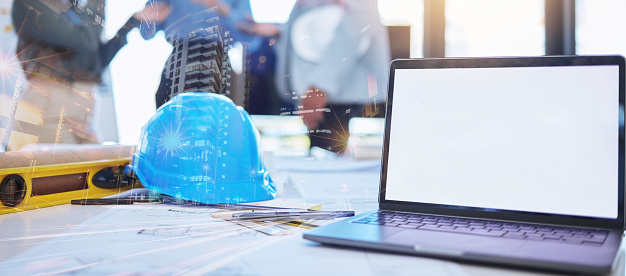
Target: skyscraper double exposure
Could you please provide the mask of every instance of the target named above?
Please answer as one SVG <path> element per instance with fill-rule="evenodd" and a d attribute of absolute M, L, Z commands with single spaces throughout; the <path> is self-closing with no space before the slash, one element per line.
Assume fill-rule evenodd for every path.
<path fill-rule="evenodd" d="M 228 52 L 233 40 L 230 36 L 230 32 L 224 28 L 220 21 L 218 13 L 216 8 L 211 8 L 183 17 L 165 29 L 166 39 L 173 47 L 173 51 L 166 63 L 163 77 L 169 90 L 168 94 L 170 98 L 177 94 L 185 92 L 210 92 L 230 96 L 231 77 L 232 71 L 228 58 Z"/>

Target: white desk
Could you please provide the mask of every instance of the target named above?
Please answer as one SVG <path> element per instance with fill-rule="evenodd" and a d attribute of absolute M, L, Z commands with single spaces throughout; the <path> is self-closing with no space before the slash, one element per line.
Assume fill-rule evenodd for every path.
<path fill-rule="evenodd" d="M 324 246 L 302 239 L 303 228 L 291 227 L 277 235 L 271 236 L 234 223 L 215 219 L 209 215 L 216 210 L 203 207 L 184 207 L 161 204 L 119 206 L 81 206 L 63 205 L 0 216 L 0 275 L 40 275 L 63 274 L 92 275 L 170 275 L 174 274 L 211 275 L 477 275 L 552 275 L 519 270 L 464 264 L 434 259 Z M 272 160 L 271 171 L 282 198 L 322 204 L 325 210 L 355 209 L 356 213 L 377 208 L 378 168 L 372 163 L 355 163 L 347 159 L 319 161 L 293 157 Z M 612 275 L 624 275 L 624 256 L 620 256 L 620 264 Z"/>

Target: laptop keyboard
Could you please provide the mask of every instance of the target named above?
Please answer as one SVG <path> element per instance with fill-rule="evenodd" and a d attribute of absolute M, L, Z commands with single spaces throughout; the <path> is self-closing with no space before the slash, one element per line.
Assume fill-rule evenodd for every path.
<path fill-rule="evenodd" d="M 595 245 L 601 245 L 605 240 L 609 231 L 603 230 L 565 227 L 516 223 L 508 222 L 474 219 L 438 216 L 386 211 L 379 211 L 368 216 L 352 221 L 352 223 L 371 224 L 393 227 L 424 230 L 441 231 L 507 238 L 533 240 L 538 240 L 576 244 Z"/>

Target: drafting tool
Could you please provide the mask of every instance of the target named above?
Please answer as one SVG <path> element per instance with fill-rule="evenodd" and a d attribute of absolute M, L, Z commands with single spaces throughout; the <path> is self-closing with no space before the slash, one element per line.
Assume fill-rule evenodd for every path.
<path fill-rule="evenodd" d="M 232 214 L 232 219 L 235 220 L 263 219 L 274 219 L 289 218 L 312 219 L 331 219 L 341 217 L 347 217 L 356 215 L 354 211 L 253 211 L 247 212 L 241 212 Z"/>
<path fill-rule="evenodd" d="M 0 214 L 10 213 L 38 208 L 70 203 L 71 200 L 79 199 L 96 198 L 115 194 L 136 187 L 140 187 L 140 184 L 124 174 L 124 168 L 131 160 L 132 153 L 136 150 L 134 146 L 93 146 L 81 145 L 79 146 L 53 146 L 31 151 L 19 151 L 0 153 Z"/>
<path fill-rule="evenodd" d="M 162 203 L 162 200 L 150 199 L 145 199 L 123 198 L 96 198 L 94 199 L 87 199 L 71 200 L 71 205 L 128 205 L 136 203 Z"/>
<path fill-rule="evenodd" d="M 272 200 L 266 201 L 248 203 L 244 203 L 236 204 L 236 206 L 257 209 L 298 209 L 315 210 L 319 211 L 322 209 L 322 205 L 318 203 L 297 202 L 285 200 L 281 198 L 277 198 Z"/>
<path fill-rule="evenodd" d="M 311 229 L 319 226 L 318 224 L 297 220 L 287 217 L 280 217 L 269 219 L 258 219 L 236 220 L 233 219 L 233 214 L 245 212 L 245 213 L 250 212 L 250 208 L 246 210 L 238 209 L 234 210 L 220 211 L 211 213 L 211 216 L 214 218 L 227 220 L 252 229 L 259 232 L 269 235 L 283 235 L 289 232 L 290 227 L 285 227 L 287 226 L 307 229 Z M 304 212 L 309 210 L 306 209 L 276 209 L 282 211 L 299 211 Z M 253 211 L 264 211 L 268 209 L 262 208 Z"/>

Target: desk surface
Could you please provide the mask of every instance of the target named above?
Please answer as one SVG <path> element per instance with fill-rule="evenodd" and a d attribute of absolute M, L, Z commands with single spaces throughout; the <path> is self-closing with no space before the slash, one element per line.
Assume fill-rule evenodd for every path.
<path fill-rule="evenodd" d="M 51 275 L 56 274 L 107 275 L 165 275 L 178 274 L 205 275 L 407 275 L 553 275 L 520 270 L 464 264 L 434 259 L 324 246 L 302 239 L 305 228 L 281 225 L 254 225 L 249 227 L 213 218 L 210 214 L 218 210 L 205 207 L 181 206 L 161 204 L 137 204 L 125 206 L 82 206 L 62 205 L 0 216 L 0 275 Z M 280 197 L 290 200 L 322 204 L 324 210 L 354 210 L 358 213 L 376 208 L 379 168 L 376 161 L 355 162 L 349 159 L 320 160 L 292 157 L 269 159 L 270 172 L 278 187 Z M 624 275 L 624 256 L 622 255 L 613 275 Z"/>

